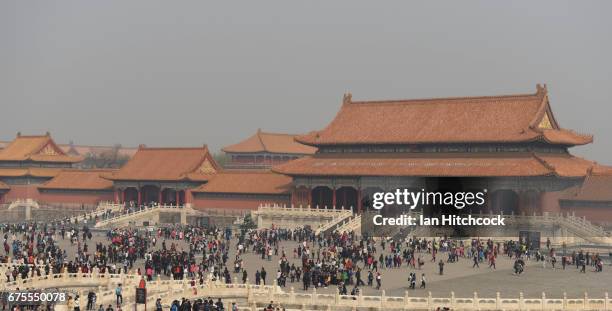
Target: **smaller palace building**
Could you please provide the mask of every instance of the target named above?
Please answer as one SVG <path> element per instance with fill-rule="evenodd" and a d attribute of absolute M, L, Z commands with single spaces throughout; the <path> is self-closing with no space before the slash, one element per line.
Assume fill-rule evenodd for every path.
<path fill-rule="evenodd" d="M 213 178 L 220 168 L 214 160 L 206 146 L 194 148 L 149 148 L 142 145 L 130 160 L 120 169 L 104 177 L 113 182 L 115 201 L 120 202 L 131 202 L 136 205 L 155 203 L 174 205 L 190 204 L 192 200 L 191 190 L 198 187 Z"/>
<path fill-rule="evenodd" d="M 68 155 L 58 147 L 49 134 L 33 136 L 26 136 L 18 133 L 15 139 L 3 148 L 0 152 L 0 203 L 29 198 L 38 200 L 40 195 L 37 187 L 50 180 L 57 175 L 63 170 L 72 168 L 74 164 L 80 162 L 83 158 Z"/>
<path fill-rule="evenodd" d="M 70 205 L 77 206 L 82 205 L 93 206 L 100 202 L 113 200 L 113 182 L 102 177 L 113 172 L 113 170 L 103 169 L 90 169 L 86 170 L 76 169 L 69 170 L 63 170 L 57 174 L 54 178 L 43 184 L 37 187 L 39 194 L 39 199 L 42 203 L 62 205 Z"/>
<path fill-rule="evenodd" d="M 315 154 L 316 148 L 299 143 L 293 139 L 297 135 L 274 133 L 266 133 L 258 129 L 256 133 L 248 138 L 236 144 L 225 147 L 221 150 L 227 154 L 228 162 L 224 167 L 230 169 L 268 169 L 274 165 L 286 162 L 307 155 Z"/>
<path fill-rule="evenodd" d="M 242 171 L 226 170 L 218 174 L 207 183 L 193 190 L 194 200 L 194 206 L 201 209 L 214 209 L 245 210 L 243 209 L 255 210 L 262 204 L 286 206 L 290 205 L 292 182 L 291 177 L 269 171 L 254 170 Z"/>

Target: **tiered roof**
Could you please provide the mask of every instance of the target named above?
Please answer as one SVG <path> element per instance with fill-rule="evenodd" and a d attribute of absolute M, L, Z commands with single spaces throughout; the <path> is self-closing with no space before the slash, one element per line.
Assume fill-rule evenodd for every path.
<path fill-rule="evenodd" d="M 227 153 L 270 153 L 287 154 L 306 155 L 315 153 L 316 148 L 304 145 L 295 141 L 294 139 L 296 135 L 288 134 L 272 133 L 262 132 L 260 128 L 256 133 L 248 138 L 238 143 L 223 148 L 222 150 Z"/>
<path fill-rule="evenodd" d="M 358 154 L 344 154 L 340 156 L 333 154 L 318 154 L 313 157 L 307 157 L 299 159 L 273 167 L 273 171 L 289 175 L 302 176 L 324 176 L 328 175 L 343 176 L 411 176 L 434 177 L 484 177 L 507 176 L 545 176 L 578 177 L 584 176 L 592 166 L 593 162 L 565 154 L 514 154 L 510 153 L 488 154 L 469 154 L 465 153 L 447 154 L 428 153 L 424 154 L 398 153 L 383 154 L 379 153 L 362 153 Z"/>
<path fill-rule="evenodd" d="M 23 177 L 27 176 L 36 177 L 48 178 L 53 177 L 60 173 L 64 168 L 40 168 L 32 167 L 30 168 L 0 168 L 0 177 Z"/>
<path fill-rule="evenodd" d="M 3 149 L 0 152 L 0 161 L 30 161 L 39 162 L 74 163 L 82 161 L 82 158 L 68 155 L 60 148 L 55 143 L 48 132 L 46 135 L 30 136 L 25 136 L 18 133 L 16 138 Z"/>
<path fill-rule="evenodd" d="M 10 187 L 1 181 L 0 182 L 0 190 L 10 190 Z"/>
<path fill-rule="evenodd" d="M 192 191 L 203 193 L 228 193 L 251 194 L 280 194 L 287 193 L 290 189 L 292 181 L 290 177 L 268 171 L 225 171 L 220 173 L 203 185 Z"/>
<path fill-rule="evenodd" d="M 64 170 L 62 171 L 52 179 L 37 188 L 42 189 L 51 189 L 74 190 L 112 190 L 113 182 L 101 176 L 112 172 L 112 170 L 95 169 L 97 170 Z"/>
<path fill-rule="evenodd" d="M 220 168 L 213 158 L 206 146 L 195 148 L 148 148 L 141 146 L 131 159 L 119 170 L 106 177 L 111 180 L 130 180 L 134 181 L 138 180 L 155 181 L 180 181 L 184 180 L 197 181 L 205 181 L 215 175 Z"/>
<path fill-rule="evenodd" d="M 551 111 L 546 86 L 537 85 L 537 93 L 516 95 L 404 100 L 374 101 L 353 101 L 350 94 L 345 95 L 342 106 L 333 121 L 323 130 L 296 137 L 296 141 L 313 146 L 348 145 L 411 144 L 444 143 L 499 143 L 543 141 L 550 144 L 571 146 L 592 143 L 592 136 L 579 134 L 569 130 L 560 128 Z"/>
<path fill-rule="evenodd" d="M 580 134 L 560 128 L 551 110 L 546 87 L 538 85 L 536 94 L 387 101 L 352 101 L 350 94 L 345 96 L 342 106 L 336 117 L 325 129 L 297 137 L 297 141 L 320 148 L 328 146 L 405 145 L 432 144 L 521 143 L 538 142 L 565 147 L 590 143 L 593 136 Z M 450 177 L 539 176 L 582 177 L 594 166 L 593 162 L 564 153 L 506 152 L 444 152 L 434 153 L 418 152 L 370 153 L 366 152 L 320 153 L 275 166 L 274 172 L 297 176 L 446 176 Z"/>

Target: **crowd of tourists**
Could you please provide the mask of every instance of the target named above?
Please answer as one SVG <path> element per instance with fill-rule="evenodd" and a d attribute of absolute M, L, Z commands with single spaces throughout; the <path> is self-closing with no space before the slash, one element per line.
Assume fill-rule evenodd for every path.
<path fill-rule="evenodd" d="M 6 282 L 53 273 L 137 273 L 149 282 L 158 276 L 179 280 L 188 279 L 191 285 L 202 284 L 208 280 L 230 283 L 237 282 L 253 282 L 258 285 L 278 284 L 281 288 L 297 282 L 303 290 L 324 287 L 336 287 L 341 295 L 358 295 L 364 287 L 382 289 L 384 271 L 408 267 L 406 278 L 407 287 L 412 290 L 427 288 L 428 277 L 425 272 L 424 265 L 434 265 L 437 274 L 444 275 L 445 266 L 464 261 L 476 270 L 483 265 L 495 270 L 498 256 L 506 256 L 514 261 L 513 269 L 516 275 L 523 275 L 528 261 L 542 262 L 543 268 L 562 269 L 575 265 L 580 272 L 586 273 L 586 267 L 592 267 L 593 272 L 603 271 L 603 259 L 597 254 L 579 251 L 560 255 L 548 243 L 545 248 L 533 250 L 520 241 L 495 242 L 491 240 L 457 240 L 449 238 L 433 238 L 408 237 L 400 241 L 359 237 L 352 233 L 335 233 L 317 236 L 309 226 L 293 229 L 276 228 L 243 230 L 232 235 L 231 230 L 193 226 L 173 226 L 148 229 L 127 227 L 106 230 L 102 237 L 92 240 L 93 234 L 87 225 L 60 223 L 26 223 L 1 226 L 4 248 L 3 261 L 13 263 L 5 271 Z M 219 310 L 218 303 L 206 299 L 193 301 L 185 300 L 164 303 L 177 310 Z M 244 260 L 249 253 L 261 263 L 249 263 L 248 267 L 260 267 L 249 271 Z M 95 292 L 87 295 L 87 309 L 95 309 Z M 267 271 L 263 266 L 272 261 L 277 265 L 276 271 Z M 122 299 L 117 299 L 116 307 L 122 305 Z"/>

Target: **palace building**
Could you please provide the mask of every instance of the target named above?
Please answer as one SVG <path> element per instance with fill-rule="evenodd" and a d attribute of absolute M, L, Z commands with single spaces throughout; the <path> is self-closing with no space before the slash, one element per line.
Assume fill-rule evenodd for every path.
<path fill-rule="evenodd" d="M 68 155 L 56 145 L 48 132 L 44 135 L 32 136 L 21 135 L 19 132 L 15 139 L 4 147 L 0 152 L 0 202 L 6 202 L 14 200 L 30 198 L 37 199 L 39 195 L 37 186 L 42 184 L 50 180 L 63 170 L 72 168 L 74 164 L 80 162 L 83 158 Z"/>
<path fill-rule="evenodd" d="M 367 101 L 353 101 L 350 94 L 345 95 L 340 110 L 328 126 L 321 130 L 296 137 L 297 142 L 317 148 L 316 154 L 272 167 L 274 172 L 292 176 L 291 202 L 295 205 L 328 206 L 353 206 L 359 211 L 370 206 L 372 193 L 403 188 L 416 189 L 466 191 L 488 189 L 488 202 L 484 211 L 511 213 L 559 212 L 570 204 L 580 204 L 580 190 L 575 198 L 566 199 L 567 191 L 589 185 L 595 171 L 604 169 L 597 163 L 571 155 L 569 147 L 588 144 L 594 140 L 591 136 L 560 127 L 551 108 L 546 86 L 538 85 L 535 93 L 514 95 L 405 100 Z M 612 215 L 608 209 L 606 218 Z"/>
<path fill-rule="evenodd" d="M 228 162 L 224 167 L 230 169 L 268 169 L 274 165 L 279 164 L 307 155 L 312 155 L 316 150 L 316 148 L 298 143 L 293 138 L 297 135 L 263 132 L 259 128 L 256 133 L 248 138 L 236 144 L 225 147 L 221 150 L 227 154 Z"/>
<path fill-rule="evenodd" d="M 118 169 L 75 169 L 83 158 L 74 147 L 66 151 L 56 145 L 49 135 L 29 136 L 18 135 L 0 151 L 0 203 L 29 198 L 40 203 L 94 205 L 103 201 L 130 202 L 136 205 L 155 203 L 170 205 L 189 205 L 198 210 L 214 210 L 240 213 L 265 204 L 327 208 L 350 208 L 360 212 L 371 207 L 373 193 L 407 189 L 414 191 L 487 191 L 486 205 L 466 212 L 539 213 L 572 213 L 602 224 L 612 224 L 612 168 L 572 155 L 569 148 L 592 143 L 593 137 L 560 127 L 552 111 L 546 86 L 538 85 L 535 93 L 515 95 L 372 101 L 355 101 L 347 93 L 336 116 L 324 129 L 303 135 L 265 133 L 260 130 L 244 141 L 223 148 L 230 160 L 225 169 L 216 163 L 206 146 L 191 148 L 148 148 L 142 145 L 132 153 L 127 163 Z"/>
<path fill-rule="evenodd" d="M 104 175 L 111 174 L 114 170 L 102 169 L 72 169 L 61 171 L 52 179 L 41 185 L 37 186 L 39 194 L 39 200 L 41 203 L 62 205 L 64 206 L 68 204 L 75 206 L 84 205 L 93 206 L 100 202 L 114 200 L 113 184 L 110 180 L 103 178 Z"/>
<path fill-rule="evenodd" d="M 128 162 L 120 169 L 105 177 L 113 182 L 115 201 L 120 202 L 132 202 L 137 205 L 155 203 L 174 205 L 183 205 L 192 201 L 191 190 L 205 183 L 215 175 L 220 169 L 206 146 L 195 148 L 148 148 L 141 145 L 138 150 Z"/>

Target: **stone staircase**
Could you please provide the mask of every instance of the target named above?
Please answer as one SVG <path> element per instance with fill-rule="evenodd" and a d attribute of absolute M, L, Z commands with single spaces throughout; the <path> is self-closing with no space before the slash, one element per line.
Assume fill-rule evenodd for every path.
<path fill-rule="evenodd" d="M 356 235 L 360 236 L 361 234 L 361 224 L 362 216 L 363 215 L 359 214 L 351 217 L 341 224 L 340 224 L 336 227 L 334 231 L 337 232 L 341 233 L 346 232 L 355 232 Z"/>
<path fill-rule="evenodd" d="M 119 212 L 124 209 L 124 204 L 105 202 L 101 202 L 95 210 L 89 212 L 84 214 L 71 217 L 63 220 L 69 223 L 74 224 L 81 224 L 85 223 L 89 224 L 91 219 L 93 225 L 97 216 L 99 221 L 105 214 L 110 213 L 114 213 Z"/>
<path fill-rule="evenodd" d="M 594 224 L 584 218 L 580 218 L 573 215 L 569 215 L 565 217 L 562 216 L 558 218 L 558 225 L 563 228 L 572 233 L 577 237 L 589 242 L 597 244 L 607 244 L 612 245 L 612 234 L 601 227 Z"/>
<path fill-rule="evenodd" d="M 160 211 L 181 212 L 181 223 L 186 222 L 185 218 L 183 214 L 187 213 L 187 207 L 178 206 L 162 205 L 156 205 L 151 207 L 147 206 L 133 212 L 127 213 L 119 214 L 111 218 L 106 219 L 98 221 L 95 226 L 97 228 L 103 227 L 107 227 L 113 225 L 127 225 L 131 222 L 135 222 L 137 220 L 141 221 L 149 217 L 156 218 L 153 216 L 158 216 Z M 152 225 L 153 224 L 160 221 L 151 221 Z"/>
<path fill-rule="evenodd" d="M 328 234 L 336 230 L 334 230 L 334 229 L 342 225 L 345 221 L 349 221 L 352 216 L 353 218 L 353 213 L 351 212 L 347 212 L 349 213 L 342 213 L 338 214 L 338 216 L 330 220 L 326 223 L 321 225 L 320 227 L 315 230 L 315 234 L 317 235 L 322 234 Z"/>
<path fill-rule="evenodd" d="M 329 207 L 318 208 L 311 206 L 296 206 L 274 205 L 261 205 L 257 210 L 252 212 L 252 217 L 257 224 L 258 228 L 269 228 L 273 226 L 283 228 L 298 228 L 308 226 L 314 229 L 317 234 L 323 232 L 333 229 L 339 223 L 343 220 L 353 215 L 352 209 L 338 208 L 327 208 Z"/>

